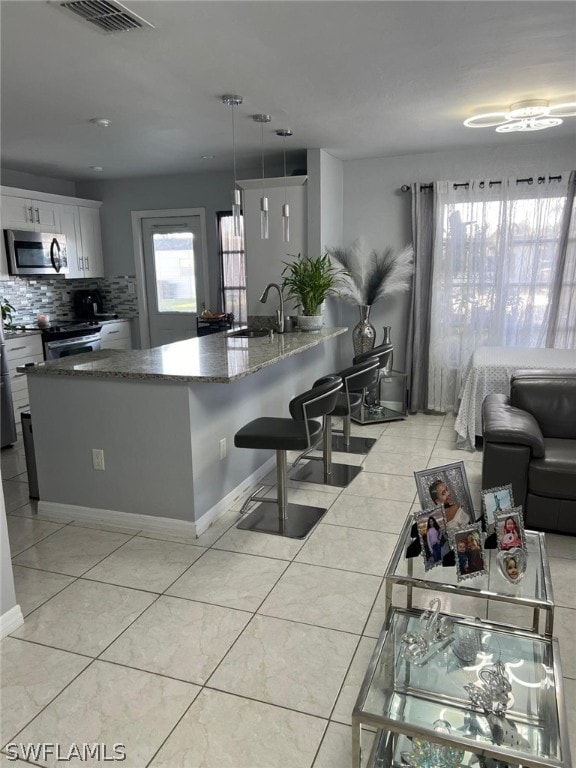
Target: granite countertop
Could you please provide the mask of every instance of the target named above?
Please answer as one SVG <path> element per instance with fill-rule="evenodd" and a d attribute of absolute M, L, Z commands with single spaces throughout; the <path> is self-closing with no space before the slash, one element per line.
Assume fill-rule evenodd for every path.
<path fill-rule="evenodd" d="M 245 377 L 286 358 L 304 351 L 346 332 L 346 327 L 325 327 L 319 331 L 279 334 L 258 338 L 241 338 L 222 333 L 177 342 L 152 349 L 127 351 L 107 349 L 38 364 L 21 369 L 29 375 L 48 375 L 84 377 L 113 378 L 186 382 L 213 382 L 228 383 Z"/>

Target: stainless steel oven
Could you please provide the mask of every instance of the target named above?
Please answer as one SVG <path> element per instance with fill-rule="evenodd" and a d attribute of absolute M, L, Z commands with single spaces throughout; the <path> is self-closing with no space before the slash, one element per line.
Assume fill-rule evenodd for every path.
<path fill-rule="evenodd" d="M 74 325 L 67 327 L 60 327 L 48 329 L 42 333 L 42 338 L 44 350 L 44 356 L 46 360 L 53 360 L 99 350 L 101 346 L 100 326 L 89 325 L 87 328 L 82 326 Z"/>

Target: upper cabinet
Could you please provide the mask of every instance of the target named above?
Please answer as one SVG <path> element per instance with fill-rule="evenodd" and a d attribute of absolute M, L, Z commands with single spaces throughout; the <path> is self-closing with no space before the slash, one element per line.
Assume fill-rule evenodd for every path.
<path fill-rule="evenodd" d="M 62 205 L 60 209 L 61 233 L 66 236 L 68 261 L 68 270 L 67 279 L 104 277 L 103 255 L 101 241 L 100 217 L 98 208 L 82 206 Z"/>
<path fill-rule="evenodd" d="M 262 239 L 260 227 L 260 199 L 262 195 L 262 180 L 239 180 L 238 184 L 243 190 L 243 204 L 244 218 L 248 315 L 274 314 L 275 304 L 265 308 L 258 300 L 268 282 L 282 283 L 283 262 L 289 260 L 289 255 L 307 254 L 307 176 L 297 176 L 285 178 L 269 178 L 264 180 L 264 194 L 268 197 L 269 209 L 269 239 Z M 289 205 L 290 217 L 290 241 L 284 243 L 282 233 L 282 206 L 286 201 Z M 289 304 L 286 311 L 292 311 Z"/>
<path fill-rule="evenodd" d="M 59 233 L 60 224 L 59 213 L 59 204 L 30 198 L 19 197 L 3 194 L 1 198 L 2 216 L 2 228 L 7 229 L 13 229 Z"/>
<path fill-rule="evenodd" d="M 3 229 L 29 230 L 62 234 L 66 236 L 69 270 L 66 279 L 104 277 L 104 269 L 100 223 L 100 202 L 40 192 L 34 192 L 6 187 L 0 187 L 1 215 L 1 225 Z M 0 245 L 0 279 L 9 279 L 3 236 Z"/>

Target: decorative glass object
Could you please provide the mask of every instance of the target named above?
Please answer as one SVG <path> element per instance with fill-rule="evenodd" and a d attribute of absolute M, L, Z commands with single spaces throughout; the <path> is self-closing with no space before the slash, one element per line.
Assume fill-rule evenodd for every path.
<path fill-rule="evenodd" d="M 391 339 L 391 326 L 383 326 L 383 335 L 382 344 L 392 344 Z M 393 368 L 393 348 L 388 358 L 387 365 L 383 368 L 382 372 L 384 376 L 389 375 Z"/>
<path fill-rule="evenodd" d="M 480 669 L 478 673 L 478 681 L 464 686 L 469 696 L 472 705 L 489 713 L 502 717 L 510 704 L 511 686 L 504 664 L 498 660 L 493 666 Z"/>
<path fill-rule="evenodd" d="M 406 632 L 401 639 L 401 654 L 406 661 L 420 666 L 424 664 L 450 641 L 453 628 L 453 622 L 445 616 L 440 616 L 441 601 L 435 597 L 429 604 L 430 610 L 425 611 L 420 618 L 420 632 Z"/>
<path fill-rule="evenodd" d="M 376 331 L 374 327 L 369 321 L 371 305 L 359 305 L 360 319 L 359 323 L 355 325 L 352 331 L 352 335 L 354 355 L 357 356 L 372 349 L 375 345 Z"/>
<path fill-rule="evenodd" d="M 414 738 L 412 741 L 413 749 L 411 753 L 402 753 L 402 760 L 413 768 L 458 768 L 463 760 L 465 752 L 461 749 L 455 747 L 445 746 L 425 741 L 421 739 Z M 439 733 L 450 734 L 452 729 L 451 725 L 448 721 L 439 719 L 433 723 L 434 730 Z"/>

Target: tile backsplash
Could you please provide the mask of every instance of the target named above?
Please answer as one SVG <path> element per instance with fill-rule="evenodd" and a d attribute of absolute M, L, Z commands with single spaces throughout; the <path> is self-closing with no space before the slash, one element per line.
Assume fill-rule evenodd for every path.
<path fill-rule="evenodd" d="M 104 313 L 117 313 L 121 318 L 133 318 L 138 316 L 135 276 L 116 276 L 110 278 L 67 280 L 61 277 L 47 278 L 14 278 L 0 282 L 0 298 L 7 299 L 14 307 L 12 322 L 17 325 L 35 325 L 38 313 L 49 314 L 52 320 L 74 319 L 73 298 L 74 291 L 80 289 L 99 289 L 102 295 Z"/>

